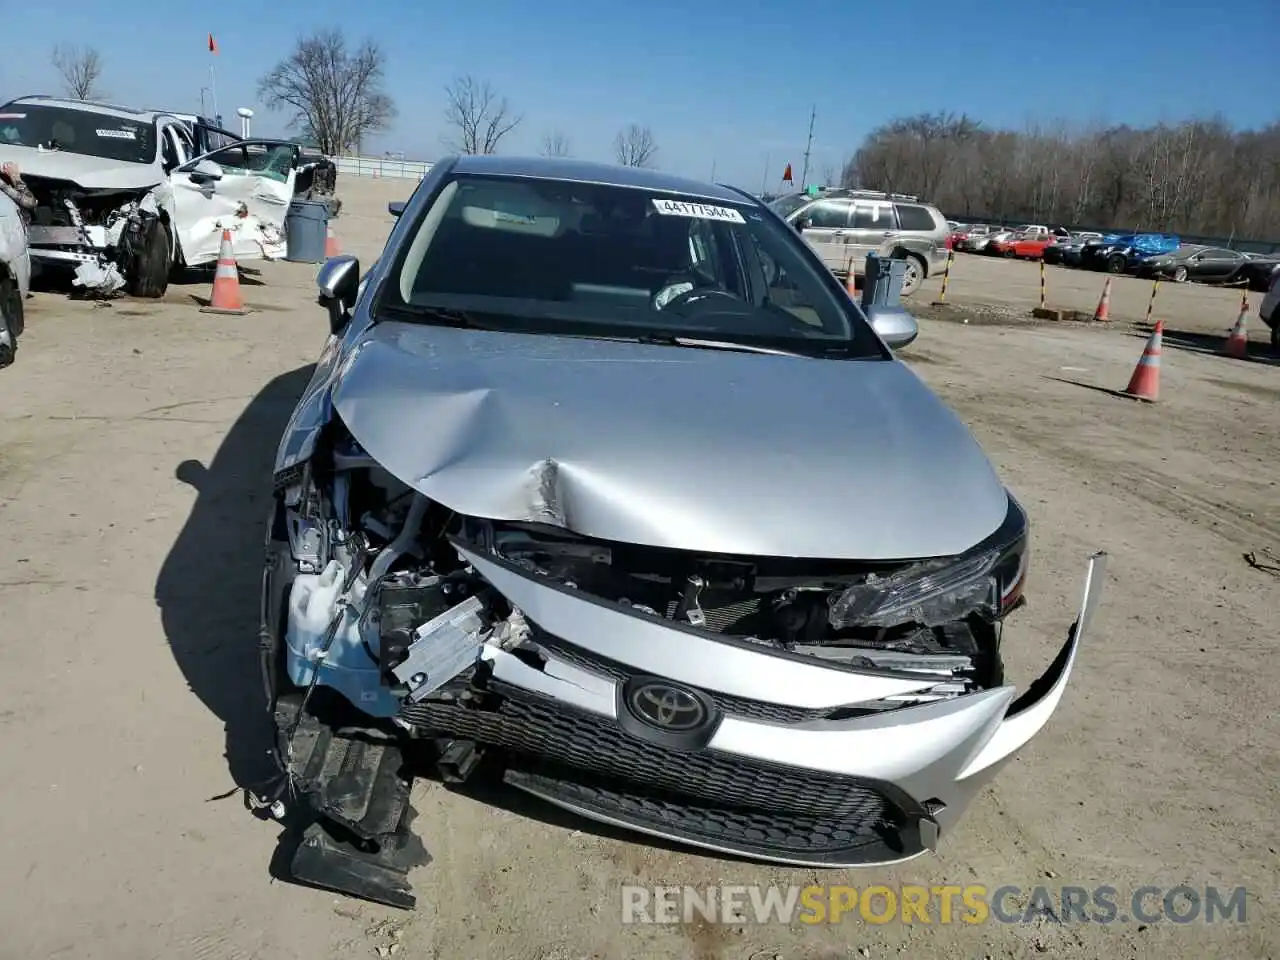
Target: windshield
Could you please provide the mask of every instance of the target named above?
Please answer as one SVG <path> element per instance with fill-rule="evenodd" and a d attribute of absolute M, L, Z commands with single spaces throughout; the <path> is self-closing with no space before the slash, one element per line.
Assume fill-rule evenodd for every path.
<path fill-rule="evenodd" d="M 792 194 L 772 200 L 768 205 L 779 217 L 785 219 L 814 198 L 804 194 Z"/>
<path fill-rule="evenodd" d="M 0 108 L 0 146 L 20 146 L 57 150 L 118 161 L 149 164 L 154 161 L 156 153 L 154 122 L 120 118 L 105 114 L 60 107 L 19 103 L 13 103 Z"/>
<path fill-rule="evenodd" d="M 799 236 L 756 206 L 714 204 L 694 198 L 598 184 L 525 178 L 460 176 L 448 182 L 406 236 L 374 314 L 383 317 L 528 332 L 645 339 L 683 337 L 841 358 L 885 358 L 878 339 L 842 290 L 812 257 Z"/>

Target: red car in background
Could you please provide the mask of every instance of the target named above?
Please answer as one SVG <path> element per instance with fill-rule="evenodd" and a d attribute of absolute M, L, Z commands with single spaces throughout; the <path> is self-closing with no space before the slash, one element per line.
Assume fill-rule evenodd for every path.
<path fill-rule="evenodd" d="M 1057 242 L 1057 236 L 1050 234 L 1034 236 L 1016 236 L 1008 240 L 1000 241 L 993 241 L 991 245 L 992 251 L 1004 257 L 1036 260 L 1041 259 L 1046 248 Z"/>

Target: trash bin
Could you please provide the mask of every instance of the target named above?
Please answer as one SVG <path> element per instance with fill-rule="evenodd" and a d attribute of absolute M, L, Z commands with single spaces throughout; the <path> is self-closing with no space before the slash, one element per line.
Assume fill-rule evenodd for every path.
<path fill-rule="evenodd" d="M 329 206 L 327 200 L 294 200 L 289 206 L 285 220 L 286 248 L 286 260 L 291 262 L 320 263 L 326 259 L 325 255 L 329 213 Z"/>
<path fill-rule="evenodd" d="M 873 252 L 867 256 L 861 304 L 866 310 L 872 307 L 889 308 L 900 308 L 902 289 L 906 265 L 905 260 L 885 257 Z"/>

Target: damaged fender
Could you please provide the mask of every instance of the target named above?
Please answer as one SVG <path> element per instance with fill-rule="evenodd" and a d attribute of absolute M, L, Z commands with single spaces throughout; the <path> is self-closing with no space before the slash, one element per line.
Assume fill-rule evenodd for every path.
<path fill-rule="evenodd" d="M 191 267 L 217 262 L 223 229 L 231 231 L 233 250 L 237 260 L 278 259 L 285 255 L 284 220 L 293 197 L 296 172 L 290 165 L 285 173 L 277 172 L 292 155 L 290 146 L 272 142 L 262 161 L 267 167 L 261 171 L 244 169 L 216 163 L 208 155 L 197 158 L 177 168 L 163 187 L 172 195 L 172 220 L 185 263 Z M 253 140 L 234 145 L 246 149 L 255 145 Z M 215 154 L 224 154 L 228 148 L 220 148 Z"/>

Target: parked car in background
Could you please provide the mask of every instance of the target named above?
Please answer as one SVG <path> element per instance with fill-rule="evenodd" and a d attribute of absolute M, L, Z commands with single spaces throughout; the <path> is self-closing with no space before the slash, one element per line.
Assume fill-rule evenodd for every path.
<path fill-rule="evenodd" d="M 1009 258 L 1036 260 L 1040 259 L 1046 250 L 1057 243 L 1058 238 L 1052 234 L 1034 234 L 1032 235 L 1016 235 L 1010 239 L 992 242 L 991 247 L 993 252 Z"/>
<path fill-rule="evenodd" d="M 1081 251 L 1086 244 L 1101 238 L 1103 234 L 1087 231 L 1069 235 L 1064 238 L 1060 238 L 1053 244 L 1045 248 L 1042 255 L 1043 261 L 1047 264 L 1055 264 L 1067 266 L 1079 266 L 1081 259 Z"/>
<path fill-rule="evenodd" d="M 873 191 L 827 189 L 816 196 L 790 195 L 778 198 L 769 204 L 771 209 L 798 230 L 823 261 L 838 277 L 847 278 L 851 270 L 857 277 L 864 274 L 867 255 L 874 251 L 882 251 L 906 259 L 907 267 L 901 294 L 909 297 L 925 278 L 946 267 L 948 223 L 937 208 L 912 198 Z"/>
<path fill-rule="evenodd" d="M 985 224 L 975 224 L 969 226 L 960 232 L 955 241 L 953 248 L 959 251 L 968 252 L 977 252 L 984 247 L 993 231 L 992 226 Z"/>
<path fill-rule="evenodd" d="M 975 246 L 974 252 L 990 255 L 1000 255 L 999 244 L 1011 240 L 1015 237 L 1020 235 L 1020 231 L 1013 228 L 1000 228 L 986 236 L 983 241 Z"/>
<path fill-rule="evenodd" d="M 187 123 L 176 116 L 97 102 L 28 95 L 0 106 L 0 162 L 16 161 L 28 186 L 40 202 L 28 231 L 31 255 L 44 266 L 74 269 L 78 285 L 110 294 L 120 289 L 141 297 L 162 297 L 174 267 L 211 264 L 217 260 L 223 230 L 230 229 L 236 259 L 275 259 L 285 254 L 284 219 L 293 196 L 299 147 L 280 140 L 238 140 L 211 153 L 199 154 Z"/>
<path fill-rule="evenodd" d="M 1273 352 L 1280 357 L 1280 269 L 1271 274 L 1268 291 L 1259 308 L 1259 317 L 1270 329 L 1270 341 Z"/>
<path fill-rule="evenodd" d="M 1086 268 L 1120 274 L 1136 270 L 1141 263 L 1152 257 L 1171 254 L 1182 245 L 1178 236 L 1158 234 L 1111 234 L 1085 244 L 1081 252 L 1081 265 Z"/>
<path fill-rule="evenodd" d="M 1138 276 L 1165 279 L 1180 283 L 1190 281 L 1214 284 L 1243 283 L 1242 270 L 1249 261 L 1245 255 L 1239 251 L 1196 244 L 1185 244 L 1170 253 L 1149 257 L 1136 265 L 1135 272 Z"/>
<path fill-rule="evenodd" d="M 1268 291 L 1276 272 L 1280 270 L 1280 253 L 1264 254 L 1245 254 L 1247 260 L 1240 270 L 1240 278 L 1250 291 L 1263 292 Z"/>
<path fill-rule="evenodd" d="M 25 302 L 29 288 L 31 269 L 26 227 L 18 207 L 7 195 L 0 193 L 0 368 L 8 366 L 15 360 L 19 336 L 23 333 Z"/>

